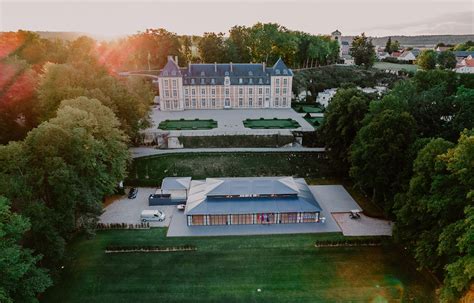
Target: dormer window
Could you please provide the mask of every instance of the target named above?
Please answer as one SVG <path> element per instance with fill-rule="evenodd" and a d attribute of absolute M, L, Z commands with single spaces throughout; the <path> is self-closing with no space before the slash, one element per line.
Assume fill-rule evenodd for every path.
<path fill-rule="evenodd" d="M 275 72 L 278 76 L 280 74 L 280 70 L 278 69 L 276 69 Z"/>
<path fill-rule="evenodd" d="M 253 79 L 251 77 L 249 80 L 249 84 L 253 84 Z"/>
<path fill-rule="evenodd" d="M 195 84 L 195 79 L 191 79 L 191 84 Z"/>
<path fill-rule="evenodd" d="M 203 78 L 201 78 L 201 84 L 205 84 L 205 79 Z"/>
<path fill-rule="evenodd" d="M 263 84 L 263 82 L 262 78 L 259 78 L 259 84 Z"/>
<path fill-rule="evenodd" d="M 249 76 L 253 76 L 253 72 L 251 71 L 249 71 L 248 74 Z"/>
<path fill-rule="evenodd" d="M 167 71 L 163 71 L 163 75 L 166 76 L 168 76 L 168 72 Z"/>
<path fill-rule="evenodd" d="M 284 69 L 283 72 L 284 75 L 287 75 L 288 73 L 287 69 Z"/>
<path fill-rule="evenodd" d="M 225 76 L 229 76 L 229 72 L 227 70 L 225 73 Z"/>
<path fill-rule="evenodd" d="M 243 79 L 241 78 L 239 78 L 239 84 L 243 84 Z"/>
<path fill-rule="evenodd" d="M 215 85 L 213 84 L 215 84 L 215 79 L 213 77 L 211 80 L 211 84 Z"/>
<path fill-rule="evenodd" d="M 203 71 L 202 70 L 200 74 L 202 75 L 200 76 L 205 76 L 205 72 Z"/>
<path fill-rule="evenodd" d="M 176 71 L 173 70 L 171 73 L 172 76 L 176 76 Z"/>

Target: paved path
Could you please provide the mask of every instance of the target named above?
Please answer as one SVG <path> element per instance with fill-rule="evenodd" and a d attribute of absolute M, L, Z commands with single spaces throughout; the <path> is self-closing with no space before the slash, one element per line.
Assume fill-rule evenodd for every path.
<path fill-rule="evenodd" d="M 321 153 L 325 152 L 325 148 L 294 147 L 267 148 L 197 148 L 191 149 L 187 148 L 179 149 L 158 149 L 146 147 L 138 147 L 136 148 L 131 148 L 129 149 L 133 158 L 136 158 L 154 155 L 172 154 L 183 153 L 224 153 L 247 152 L 291 152 L 295 153 L 304 152 L 316 152 Z"/>

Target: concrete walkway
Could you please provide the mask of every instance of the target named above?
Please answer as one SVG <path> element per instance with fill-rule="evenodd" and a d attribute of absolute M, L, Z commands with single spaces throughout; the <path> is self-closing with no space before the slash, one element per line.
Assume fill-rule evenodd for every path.
<path fill-rule="evenodd" d="M 138 147 L 136 148 L 131 148 L 129 149 L 133 158 L 137 158 L 154 155 L 174 154 L 183 153 L 225 153 L 248 152 L 290 152 L 294 153 L 305 152 L 310 152 L 321 153 L 325 152 L 325 148 L 294 147 L 267 148 L 197 148 L 191 149 L 187 148 L 179 149 L 158 149 L 147 147 Z"/>

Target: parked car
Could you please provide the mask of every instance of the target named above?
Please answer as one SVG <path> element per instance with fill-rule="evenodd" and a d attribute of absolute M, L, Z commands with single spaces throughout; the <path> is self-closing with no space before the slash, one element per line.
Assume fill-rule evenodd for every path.
<path fill-rule="evenodd" d="M 160 222 L 164 221 L 166 217 L 164 213 L 160 210 L 143 210 L 140 217 L 142 222 L 154 221 L 158 221 Z"/>
<path fill-rule="evenodd" d="M 177 204 L 177 209 L 183 211 L 185 210 L 185 206 L 187 205 L 184 204 L 179 204 L 178 206 Z"/>
<path fill-rule="evenodd" d="M 130 199 L 135 199 L 137 195 L 138 191 L 138 189 L 136 188 L 131 188 L 129 192 L 128 197 Z"/>

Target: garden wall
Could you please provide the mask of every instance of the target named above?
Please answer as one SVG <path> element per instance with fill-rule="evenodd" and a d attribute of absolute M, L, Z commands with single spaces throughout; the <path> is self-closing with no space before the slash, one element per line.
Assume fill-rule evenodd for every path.
<path fill-rule="evenodd" d="M 294 142 L 294 137 L 290 135 L 277 135 L 247 135 L 217 136 L 185 136 L 179 137 L 179 142 L 186 148 L 227 148 L 250 147 L 280 147 Z"/>

